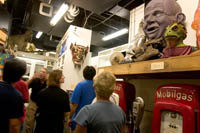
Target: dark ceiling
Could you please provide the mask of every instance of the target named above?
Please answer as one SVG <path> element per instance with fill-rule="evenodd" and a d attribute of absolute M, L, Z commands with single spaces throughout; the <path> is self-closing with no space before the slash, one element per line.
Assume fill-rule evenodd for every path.
<path fill-rule="evenodd" d="M 57 45 L 59 41 L 67 30 L 70 25 L 75 25 L 80 27 L 84 27 L 93 31 L 91 45 L 91 51 L 93 52 L 93 56 L 97 54 L 98 51 L 113 47 L 124 44 L 128 42 L 128 34 L 122 36 L 112 40 L 108 41 L 102 41 L 102 37 L 123 28 L 129 28 L 129 11 L 145 2 L 142 0 L 40 0 L 42 1 L 36 0 L 7 0 L 7 8 L 10 13 L 12 17 L 11 35 L 19 34 L 23 34 L 27 29 L 31 29 L 35 32 L 32 40 L 34 44 L 35 44 L 37 48 L 41 48 L 47 50 L 55 50 Z M 41 1 L 46 3 L 50 2 L 54 9 L 54 13 L 60 6 L 64 2 L 72 3 L 78 6 L 80 10 L 79 14 L 72 23 L 68 23 L 62 18 L 54 27 L 50 26 L 49 21 L 50 23 L 51 18 L 39 14 L 39 6 Z M 45 33 L 39 40 L 35 38 L 37 31 L 41 31 Z"/>

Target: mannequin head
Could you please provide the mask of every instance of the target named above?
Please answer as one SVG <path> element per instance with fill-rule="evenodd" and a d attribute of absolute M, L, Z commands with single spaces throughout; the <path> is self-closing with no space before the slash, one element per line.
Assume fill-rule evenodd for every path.
<path fill-rule="evenodd" d="M 149 2 L 145 9 L 144 14 L 144 23 L 143 28 L 146 35 L 149 40 L 156 39 L 163 37 L 166 27 L 174 22 L 180 23 L 184 23 L 185 19 L 185 15 L 183 14 L 181 9 L 177 2 L 174 0 L 153 0 Z"/>

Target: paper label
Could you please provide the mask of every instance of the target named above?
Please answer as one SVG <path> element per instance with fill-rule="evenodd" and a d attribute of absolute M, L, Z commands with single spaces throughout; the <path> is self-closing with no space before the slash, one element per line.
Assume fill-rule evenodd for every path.
<path fill-rule="evenodd" d="M 151 70 L 160 70 L 164 69 L 164 62 L 158 62 L 154 63 L 151 63 Z"/>

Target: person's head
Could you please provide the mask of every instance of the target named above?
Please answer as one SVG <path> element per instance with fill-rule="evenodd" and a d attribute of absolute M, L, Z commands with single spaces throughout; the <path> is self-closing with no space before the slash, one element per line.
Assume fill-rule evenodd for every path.
<path fill-rule="evenodd" d="M 109 99 L 109 98 L 111 95 L 113 93 L 116 81 L 116 79 L 114 75 L 112 73 L 104 71 L 105 72 L 102 72 L 96 76 L 95 75 L 94 82 L 94 86 L 97 97 L 97 98 L 100 97 L 100 98 Z"/>
<path fill-rule="evenodd" d="M 87 80 L 93 80 L 94 76 L 96 75 L 96 71 L 94 67 L 92 66 L 86 66 L 83 71 L 83 77 Z"/>
<path fill-rule="evenodd" d="M 173 23 L 174 22 L 180 23 L 184 23 L 185 19 L 185 15 L 182 12 L 181 8 L 177 2 L 175 1 L 177 0 L 151 0 L 147 5 L 144 11 L 144 23 L 143 27 L 144 31 L 147 36 L 147 38 L 151 40 L 153 39 L 157 39 L 163 36 L 167 26 Z"/>
<path fill-rule="evenodd" d="M 48 71 L 46 68 L 41 68 L 40 73 L 39 71 L 39 76 L 41 80 L 46 80 L 47 79 Z"/>
<path fill-rule="evenodd" d="M 47 85 L 48 87 L 53 86 L 61 87 L 59 86 L 61 85 L 59 84 L 64 83 L 64 75 L 63 75 L 61 70 L 55 70 L 51 71 L 47 80 Z"/>
<path fill-rule="evenodd" d="M 26 70 L 26 63 L 24 61 L 17 59 L 13 58 L 15 59 L 10 59 L 7 61 L 6 62 L 3 69 L 3 81 L 7 82 L 11 84 L 12 83 L 14 83 L 20 80 L 23 75 L 25 74 Z"/>

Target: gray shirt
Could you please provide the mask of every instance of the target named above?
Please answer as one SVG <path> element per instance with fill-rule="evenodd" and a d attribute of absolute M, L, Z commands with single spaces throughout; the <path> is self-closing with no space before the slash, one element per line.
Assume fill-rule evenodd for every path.
<path fill-rule="evenodd" d="M 97 101 L 97 102 L 90 105 L 88 105 L 82 108 L 76 117 L 75 120 L 78 124 L 82 126 L 87 127 L 87 132 L 90 133 L 120 133 L 122 129 L 122 125 L 125 124 L 125 115 L 123 111 L 122 111 L 120 107 L 108 101 Z"/>

